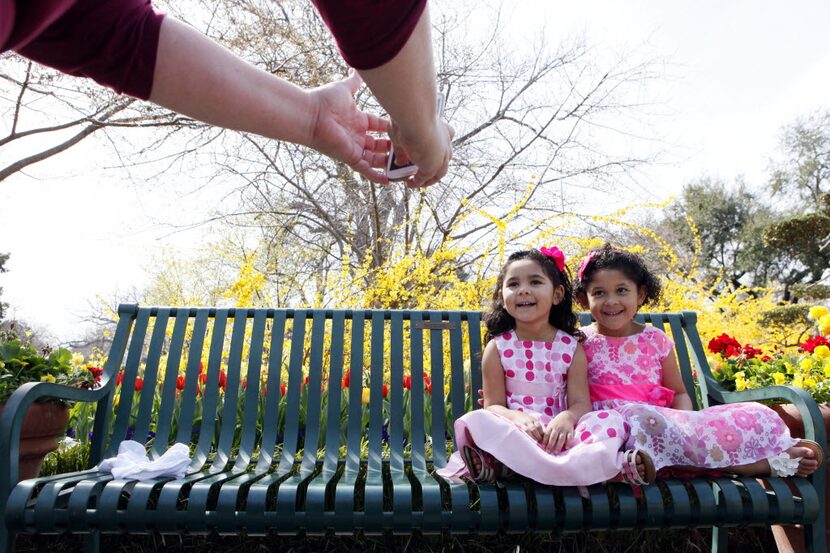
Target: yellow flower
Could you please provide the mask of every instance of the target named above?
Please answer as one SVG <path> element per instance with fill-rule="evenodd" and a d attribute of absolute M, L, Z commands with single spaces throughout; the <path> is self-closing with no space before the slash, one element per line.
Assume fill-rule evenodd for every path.
<path fill-rule="evenodd" d="M 42 382 L 48 382 L 52 383 L 56 382 L 56 378 L 54 376 L 50 375 L 45 375 L 40 378 L 41 383 Z"/>
<path fill-rule="evenodd" d="M 823 306 L 814 306 L 809 309 L 809 318 L 815 320 L 819 320 L 830 312 L 827 307 Z"/>
<path fill-rule="evenodd" d="M 78 353 L 74 353 L 71 358 L 71 362 L 73 366 L 80 367 L 84 362 L 84 357 L 82 354 Z"/>
<path fill-rule="evenodd" d="M 830 377 L 830 364 L 828 364 L 824 366 L 823 371 L 825 376 Z"/>
<path fill-rule="evenodd" d="M 812 358 L 808 357 L 803 359 L 799 362 L 799 367 L 804 371 L 808 371 L 812 370 L 814 365 L 813 362 Z"/>
<path fill-rule="evenodd" d="M 804 384 L 809 387 L 815 387 L 817 383 L 815 379 L 811 376 L 809 376 L 804 379 Z"/>
<path fill-rule="evenodd" d="M 735 382 L 735 386 L 737 391 L 741 391 L 745 390 L 747 386 L 747 381 L 742 378 L 736 378 Z"/>
<path fill-rule="evenodd" d="M 803 388 L 803 379 L 802 375 L 799 374 L 794 376 L 792 383 L 792 385 L 801 388 Z"/>
<path fill-rule="evenodd" d="M 362 396 L 361 400 L 363 404 L 368 404 L 370 401 L 370 392 L 369 388 L 363 388 L 362 392 Z"/>
<path fill-rule="evenodd" d="M 790 363 L 786 361 L 785 362 L 784 364 L 788 375 L 789 374 L 794 374 L 795 372 L 795 367 Z"/>
<path fill-rule="evenodd" d="M 826 359 L 830 358 L 830 347 L 824 345 L 820 345 L 815 348 L 813 352 L 813 356 L 818 359 Z"/>
<path fill-rule="evenodd" d="M 821 317 L 818 322 L 819 332 L 823 335 L 830 335 L 830 314 L 826 314 Z"/>
<path fill-rule="evenodd" d="M 781 372 L 777 372 L 772 375 L 774 379 L 775 383 L 775 384 L 780 385 L 784 384 L 786 380 L 786 376 L 782 373 Z"/>

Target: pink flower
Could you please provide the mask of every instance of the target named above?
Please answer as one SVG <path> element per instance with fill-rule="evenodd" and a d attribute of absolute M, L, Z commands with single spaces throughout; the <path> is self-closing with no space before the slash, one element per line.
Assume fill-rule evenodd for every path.
<path fill-rule="evenodd" d="M 763 431 L 763 427 L 758 422 L 758 416 L 747 410 L 740 410 L 736 409 L 734 413 L 734 419 L 737 427 L 746 430 L 753 430 L 759 433 Z"/>
<path fill-rule="evenodd" d="M 714 433 L 717 443 L 724 451 L 729 452 L 738 450 L 742 443 L 743 438 L 741 433 L 736 426 L 729 425 L 726 421 L 720 420 L 712 420 L 708 425 L 714 428 Z"/>
<path fill-rule="evenodd" d="M 559 271 L 563 271 L 565 267 L 566 262 L 564 253 L 556 246 L 552 246 L 549 248 L 545 247 L 541 247 L 539 250 L 542 254 L 552 259 L 557 267 Z"/>

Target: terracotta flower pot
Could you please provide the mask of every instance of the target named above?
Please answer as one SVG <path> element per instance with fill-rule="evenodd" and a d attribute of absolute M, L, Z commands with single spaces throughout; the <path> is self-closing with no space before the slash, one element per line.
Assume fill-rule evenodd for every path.
<path fill-rule="evenodd" d="M 25 416 L 21 432 L 19 455 L 19 480 L 33 478 L 38 475 L 44 458 L 47 454 L 57 449 L 60 439 L 64 436 L 69 418 L 69 408 L 63 403 L 52 401 L 40 403 L 35 403 L 30 406 Z M 0 405 L 0 414 L 4 408 L 4 405 Z"/>
<path fill-rule="evenodd" d="M 805 550 L 801 527 L 773 525 L 772 530 L 779 553 L 799 553 Z M 784 421 L 790 430 L 792 437 L 799 438 L 804 438 L 804 426 L 800 413 L 791 403 L 771 406 Z M 830 405 L 826 404 L 818 404 L 826 430 L 830 437 Z M 826 529 L 826 536 L 830 541 L 830 510 L 828 510 L 825 517 Z M 825 491 L 826 497 L 830 497 L 830 478 L 827 478 Z M 828 463 L 825 463 L 823 470 L 828 470 Z"/>

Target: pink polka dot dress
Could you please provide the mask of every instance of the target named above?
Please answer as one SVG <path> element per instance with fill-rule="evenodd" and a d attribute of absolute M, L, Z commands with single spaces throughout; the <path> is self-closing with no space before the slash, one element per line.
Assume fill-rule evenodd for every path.
<path fill-rule="evenodd" d="M 457 445 L 460 451 L 466 444 L 486 451 L 515 472 L 541 483 L 553 485 L 589 485 L 608 480 L 619 473 L 622 460 L 620 449 L 627 436 L 622 418 L 616 411 L 608 410 L 588 413 L 579 420 L 575 428 L 575 437 L 562 452 L 555 454 L 545 451 L 542 445 L 509 420 L 486 409 L 478 409 L 459 418 L 454 425 Z M 494 338 L 505 375 L 506 405 L 509 409 L 518 410 L 538 418 L 542 425 L 546 425 L 559 413 L 567 408 L 567 373 L 578 343 L 574 337 L 559 330 L 552 342 L 520 340 L 513 332 L 507 332 Z M 439 475 L 450 478 L 466 475 L 466 468 L 460 454 L 455 452 L 446 467 L 437 471 Z"/>
<path fill-rule="evenodd" d="M 775 456 L 796 444 L 784 422 L 773 410 L 759 403 L 749 402 L 715 406 L 697 411 L 678 410 L 670 407 L 675 392 L 662 387 L 662 361 L 672 353 L 673 343 L 665 333 L 652 326 L 646 326 L 641 333 L 624 337 L 611 337 L 598 334 L 594 327 L 582 328 L 587 337 L 583 345 L 588 361 L 588 374 L 593 409 L 614 409 L 622 415 L 629 429 L 626 447 L 642 449 L 650 455 L 657 469 L 668 466 L 691 466 L 705 468 L 721 468 L 751 463 Z"/>

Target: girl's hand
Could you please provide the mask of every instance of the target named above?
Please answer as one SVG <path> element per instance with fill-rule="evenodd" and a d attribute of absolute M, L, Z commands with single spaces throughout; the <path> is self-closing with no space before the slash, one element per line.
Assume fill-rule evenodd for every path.
<path fill-rule="evenodd" d="M 516 413 L 512 418 L 513 422 L 521 429 L 541 444 L 544 437 L 544 430 L 543 426 L 538 419 L 521 412 L 515 412 Z"/>
<path fill-rule="evenodd" d="M 559 453 L 570 443 L 574 436 L 574 425 L 567 413 L 561 413 L 550 421 L 545 429 L 542 444 L 546 451 L 553 453 Z"/>

